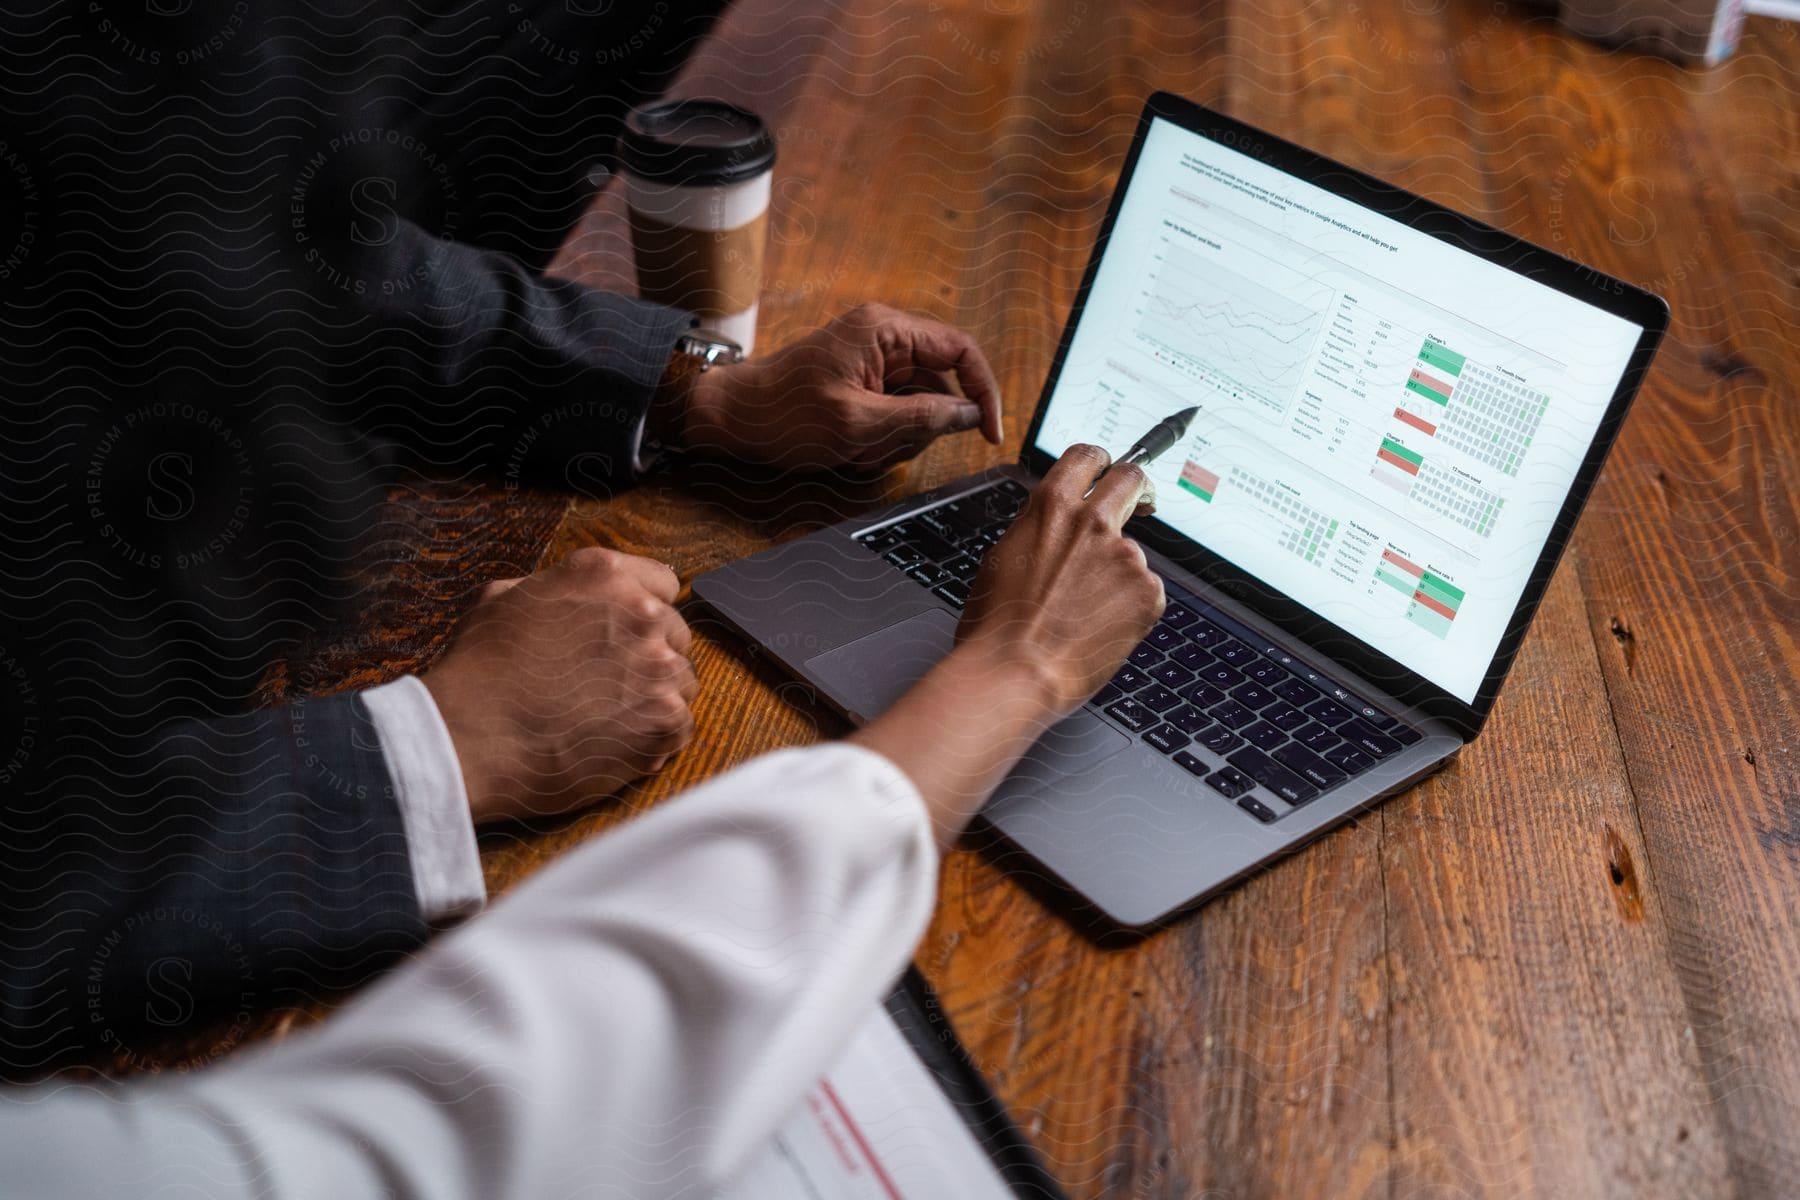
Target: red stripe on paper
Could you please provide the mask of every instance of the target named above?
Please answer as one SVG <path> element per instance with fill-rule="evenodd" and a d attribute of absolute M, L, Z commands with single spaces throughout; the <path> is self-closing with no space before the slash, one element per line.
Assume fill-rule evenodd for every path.
<path fill-rule="evenodd" d="M 840 1099 L 827 1080 L 819 1080 L 819 1086 L 832 1104 L 869 1164 L 875 1176 L 890 1200 L 905 1200 L 876 1158 L 857 1125 L 843 1105 Z"/>

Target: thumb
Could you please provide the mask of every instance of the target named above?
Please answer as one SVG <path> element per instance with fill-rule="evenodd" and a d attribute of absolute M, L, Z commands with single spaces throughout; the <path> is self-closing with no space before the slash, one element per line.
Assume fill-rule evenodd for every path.
<path fill-rule="evenodd" d="M 909 437 L 924 440 L 976 428 L 981 424 L 982 412 L 977 404 L 958 396 L 933 392 L 920 392 L 901 396 L 880 395 L 872 398 L 871 408 L 878 414 L 874 424 L 877 435 Z"/>

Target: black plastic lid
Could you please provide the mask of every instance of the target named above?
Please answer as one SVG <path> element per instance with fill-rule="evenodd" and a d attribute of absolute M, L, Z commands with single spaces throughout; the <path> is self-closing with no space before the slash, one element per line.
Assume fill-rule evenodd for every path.
<path fill-rule="evenodd" d="M 766 124 L 754 113 L 723 101 L 702 99 L 661 101 L 633 109 L 626 117 L 621 156 L 623 166 L 641 179 L 680 186 L 724 185 L 754 177 L 772 168 L 776 155 L 776 141 Z"/>

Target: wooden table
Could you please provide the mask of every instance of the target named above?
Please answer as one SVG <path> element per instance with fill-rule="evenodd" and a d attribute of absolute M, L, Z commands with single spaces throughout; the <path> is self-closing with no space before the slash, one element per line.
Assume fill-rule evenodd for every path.
<path fill-rule="evenodd" d="M 390 607 L 370 612 L 369 633 L 293 668 L 276 689 L 360 682 L 428 660 L 474 584 L 597 543 L 664 558 L 686 579 L 781 539 L 1015 454 L 1142 101 L 1152 87 L 1176 90 L 1665 294 L 1674 326 L 1485 733 L 1450 769 L 1148 939 L 1102 943 L 1071 926 L 992 850 L 962 848 L 945 862 L 939 913 L 917 955 L 983 1069 L 1075 1196 L 1800 1195 L 1800 462 L 1800 37 L 1795 26 L 1751 19 L 1738 56 L 1709 73 L 1592 48 L 1510 5 L 1477 0 L 1323 4 L 1045 0 L 867 0 L 834 14 L 756 0 L 730 17 L 678 90 L 722 94 L 763 109 L 782 134 L 762 343 L 774 346 L 862 298 L 879 299 L 964 325 L 986 345 L 1005 387 L 1011 441 L 1002 454 L 964 435 L 881 481 L 793 480 L 712 466 L 597 504 L 502 486 L 414 495 L 398 506 L 425 553 L 390 570 Z M 484 860 L 495 892 L 622 817 L 764 750 L 840 735 L 841 725 L 732 642 L 700 637 L 698 739 L 661 774 L 600 814 L 489 841 Z M 607 194 L 557 267 L 600 285 L 631 287 L 617 195 Z"/>

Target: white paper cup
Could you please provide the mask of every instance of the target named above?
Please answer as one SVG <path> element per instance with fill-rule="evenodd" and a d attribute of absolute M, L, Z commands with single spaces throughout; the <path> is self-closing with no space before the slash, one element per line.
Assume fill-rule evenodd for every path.
<path fill-rule="evenodd" d="M 641 106 L 628 114 L 621 156 L 640 294 L 645 298 L 694 312 L 704 326 L 752 350 L 762 281 L 775 142 L 766 125 L 754 113 L 717 100 L 679 100 Z"/>

